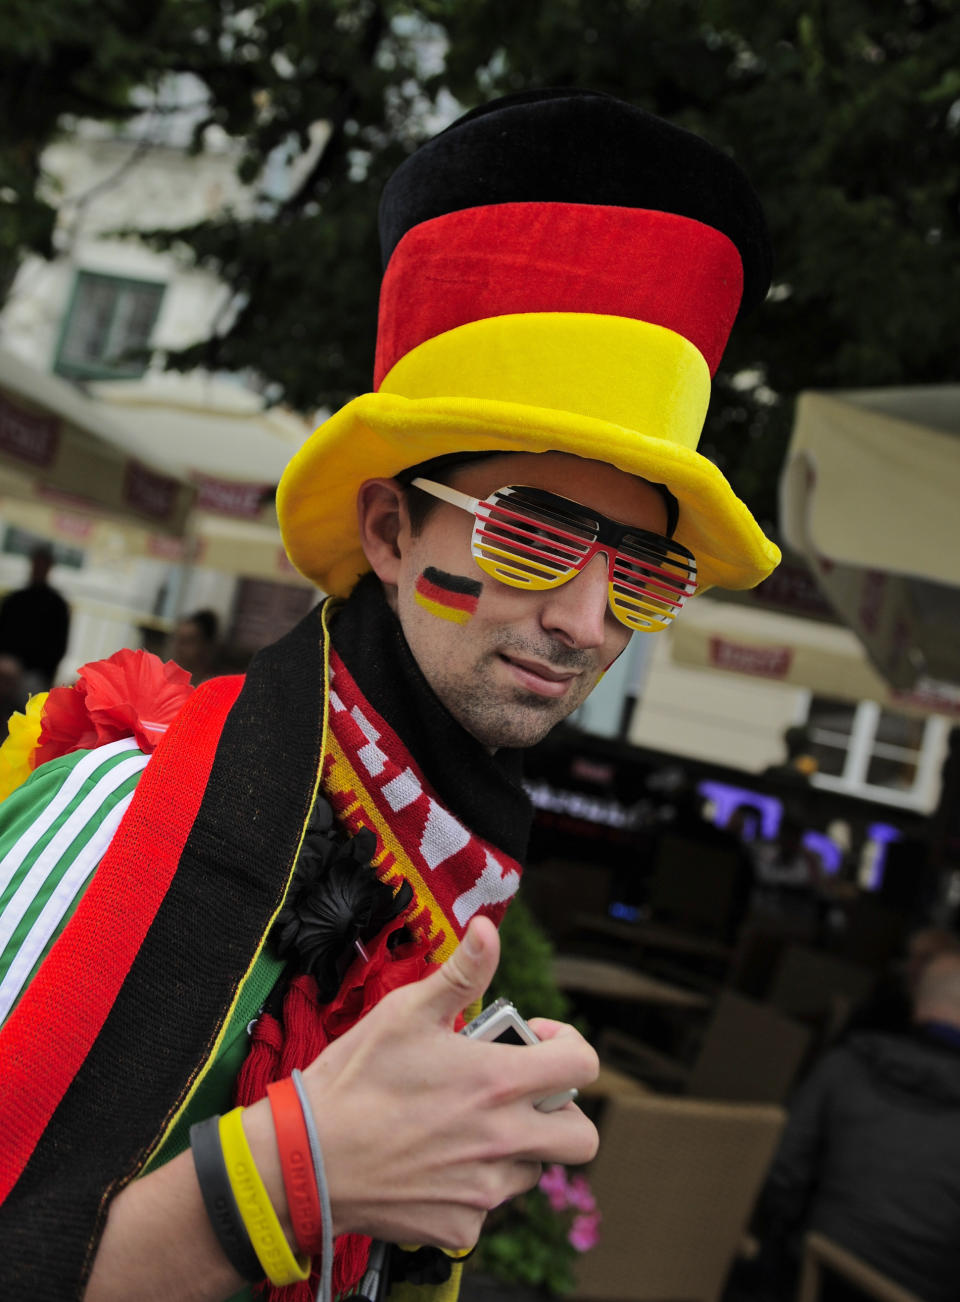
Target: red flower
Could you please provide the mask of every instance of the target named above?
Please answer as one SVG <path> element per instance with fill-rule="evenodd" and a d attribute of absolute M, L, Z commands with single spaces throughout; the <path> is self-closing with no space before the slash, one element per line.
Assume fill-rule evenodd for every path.
<path fill-rule="evenodd" d="M 89 749 L 132 736 L 143 753 L 152 752 L 192 691 L 189 673 L 171 661 L 164 663 L 157 657 L 142 650 L 122 649 L 106 660 L 90 663 L 80 668 L 76 686 L 52 689 L 44 706 L 39 744 L 34 754 L 34 766 L 80 749 Z"/>
<path fill-rule="evenodd" d="M 323 1018 L 325 1027 L 331 1039 L 341 1036 L 374 1006 L 391 990 L 421 979 L 435 968 L 428 958 L 430 947 L 428 941 L 412 941 L 389 950 L 387 942 L 401 924 L 397 918 L 385 926 L 374 940 L 365 944 L 366 959 L 359 955 L 347 970 L 336 998 L 326 1007 Z"/>

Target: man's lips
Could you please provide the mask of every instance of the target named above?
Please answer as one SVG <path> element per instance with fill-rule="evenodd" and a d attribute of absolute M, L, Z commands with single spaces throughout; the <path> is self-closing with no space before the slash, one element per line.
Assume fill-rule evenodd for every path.
<path fill-rule="evenodd" d="M 501 653 L 501 658 L 516 679 L 527 689 L 544 696 L 560 698 L 565 693 L 569 685 L 580 673 L 575 670 L 560 670 L 546 664 Z"/>

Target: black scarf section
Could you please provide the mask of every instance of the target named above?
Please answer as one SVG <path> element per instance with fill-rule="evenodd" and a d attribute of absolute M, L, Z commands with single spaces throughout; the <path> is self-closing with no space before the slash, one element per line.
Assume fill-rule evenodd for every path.
<path fill-rule="evenodd" d="M 525 857 L 532 819 L 532 806 L 522 786 L 522 751 L 504 747 L 493 754 L 461 726 L 433 691 L 415 660 L 397 617 L 387 603 L 379 578 L 369 573 L 362 578 L 331 623 L 331 641 L 368 701 L 396 732 L 444 804 L 474 833 L 522 864 Z"/>

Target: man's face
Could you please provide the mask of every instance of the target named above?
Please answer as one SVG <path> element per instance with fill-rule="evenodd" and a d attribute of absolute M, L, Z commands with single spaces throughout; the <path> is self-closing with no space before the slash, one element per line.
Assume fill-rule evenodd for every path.
<path fill-rule="evenodd" d="M 411 533 L 405 507 L 401 511 L 396 593 L 386 587 L 411 649 L 434 692 L 467 730 L 489 748 L 531 746 L 582 703 L 604 672 L 626 647 L 631 632 L 609 611 L 606 555 L 596 555 L 580 574 L 557 588 L 541 591 L 514 589 L 481 572 L 470 551 L 473 516 L 453 505 L 437 501 L 418 536 Z M 561 453 L 499 455 L 458 469 L 450 478 L 451 486 L 480 499 L 508 483 L 541 488 L 570 499 L 623 523 L 662 533 L 666 526 L 666 506 L 652 486 L 609 465 Z"/>

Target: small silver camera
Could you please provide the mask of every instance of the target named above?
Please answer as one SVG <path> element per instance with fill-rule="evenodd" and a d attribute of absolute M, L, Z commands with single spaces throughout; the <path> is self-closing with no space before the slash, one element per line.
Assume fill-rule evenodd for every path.
<path fill-rule="evenodd" d="M 524 1045 L 539 1044 L 539 1039 L 509 999 L 502 997 L 492 1003 L 462 1029 L 461 1034 L 481 1040 Z M 577 1097 L 578 1091 L 574 1088 L 550 1095 L 534 1104 L 538 1110 L 548 1112 L 560 1108 Z"/>

